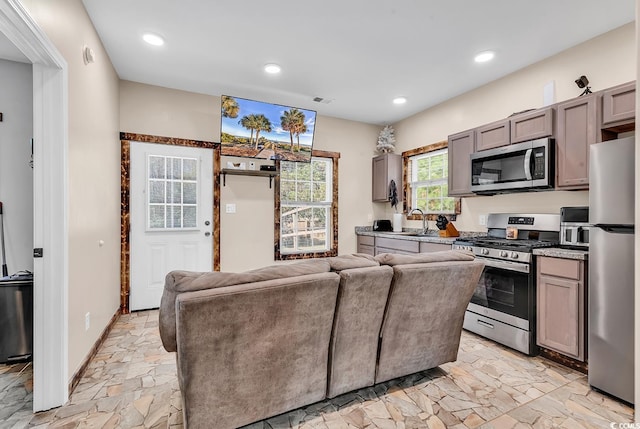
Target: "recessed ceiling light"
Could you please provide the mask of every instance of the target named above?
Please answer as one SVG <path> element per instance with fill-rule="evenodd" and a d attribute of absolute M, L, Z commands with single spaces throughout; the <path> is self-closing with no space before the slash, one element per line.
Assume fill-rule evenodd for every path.
<path fill-rule="evenodd" d="M 482 63 L 487 62 L 493 59 L 495 55 L 496 54 L 492 51 L 483 51 L 485 52 L 481 52 L 475 56 L 474 60 L 478 63 Z"/>
<path fill-rule="evenodd" d="M 264 67 L 264 71 L 270 74 L 276 74 L 281 72 L 281 68 L 280 66 L 276 64 L 270 63 L 271 64 L 266 64 Z"/>
<path fill-rule="evenodd" d="M 400 96 L 393 99 L 393 103 L 397 105 L 404 104 L 407 102 L 407 98 L 403 96 Z"/>
<path fill-rule="evenodd" d="M 142 37 L 145 42 L 151 45 L 156 46 L 161 46 L 165 44 L 164 39 L 160 36 L 156 34 L 150 33 L 145 33 Z"/>

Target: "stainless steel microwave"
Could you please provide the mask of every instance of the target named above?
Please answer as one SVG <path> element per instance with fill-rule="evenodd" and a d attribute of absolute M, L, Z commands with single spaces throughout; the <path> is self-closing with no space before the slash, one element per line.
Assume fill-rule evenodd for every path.
<path fill-rule="evenodd" d="M 480 194 L 490 194 L 552 188 L 554 184 L 554 140 L 550 138 L 539 139 L 475 153 L 471 155 L 471 191 Z"/>

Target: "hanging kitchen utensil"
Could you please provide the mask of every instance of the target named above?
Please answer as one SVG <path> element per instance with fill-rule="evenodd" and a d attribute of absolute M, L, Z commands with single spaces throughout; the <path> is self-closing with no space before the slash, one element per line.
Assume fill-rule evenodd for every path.
<path fill-rule="evenodd" d="M 0 249 L 2 252 L 2 276 L 4 277 L 8 276 L 8 271 L 6 259 L 6 254 L 4 236 L 4 232 L 3 209 L 3 205 L 0 201 Z"/>

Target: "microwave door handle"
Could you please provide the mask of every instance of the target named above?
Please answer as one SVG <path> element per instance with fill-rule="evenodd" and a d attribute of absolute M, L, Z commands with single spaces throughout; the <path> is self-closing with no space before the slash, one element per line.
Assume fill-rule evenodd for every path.
<path fill-rule="evenodd" d="M 533 150 L 534 149 L 527 149 L 524 159 L 524 168 L 526 180 L 530 181 L 532 180 L 531 167 L 531 157 Z"/>

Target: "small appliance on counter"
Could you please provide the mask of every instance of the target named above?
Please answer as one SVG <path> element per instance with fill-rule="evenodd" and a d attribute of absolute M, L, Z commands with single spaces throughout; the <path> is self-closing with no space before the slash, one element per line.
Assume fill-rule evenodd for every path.
<path fill-rule="evenodd" d="M 378 232 L 389 232 L 393 230 L 391 220 L 385 219 L 381 219 L 383 220 L 374 220 L 372 230 Z"/>
<path fill-rule="evenodd" d="M 589 231 L 590 227 L 589 218 L 589 206 L 579 206 L 577 207 L 562 207 L 560 210 L 560 243 L 561 247 L 583 250 L 588 250 L 589 246 Z"/>

